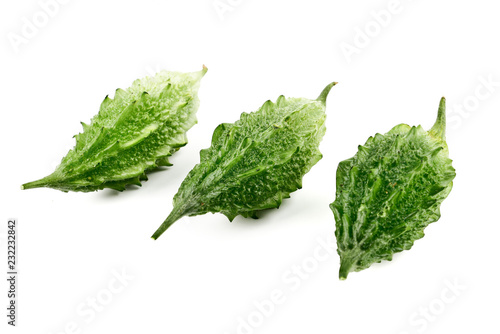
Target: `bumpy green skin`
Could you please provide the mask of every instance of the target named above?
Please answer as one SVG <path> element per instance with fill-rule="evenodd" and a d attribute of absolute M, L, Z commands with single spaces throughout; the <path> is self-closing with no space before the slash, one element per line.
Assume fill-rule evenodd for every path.
<path fill-rule="evenodd" d="M 326 87 L 317 100 L 279 97 L 276 103 L 268 101 L 257 111 L 252 113 L 243 113 L 238 121 L 233 124 L 222 123 L 214 131 L 211 147 L 200 152 L 200 163 L 193 168 L 181 185 L 173 201 L 174 207 L 169 216 L 153 236 L 155 240 L 172 224 L 183 216 L 201 215 L 210 212 L 214 213 L 219 212 L 227 216 L 231 221 L 238 215 L 257 218 L 257 211 L 279 207 L 283 198 L 288 198 L 290 193 L 300 188 L 302 178 L 322 156 L 318 148 L 320 142 L 325 132 L 325 118 L 326 98 L 334 82 Z"/>
<path fill-rule="evenodd" d="M 368 139 L 364 146 L 360 146 L 357 155 L 339 164 L 336 177 L 336 199 L 330 206 L 334 214 L 336 222 L 336 239 L 341 262 L 339 277 L 344 280 L 349 272 L 360 271 L 367 268 L 374 263 L 392 259 L 393 254 L 411 248 L 415 240 L 424 237 L 424 227 L 440 219 L 440 205 L 450 192 L 455 174 L 452 162 L 448 157 L 448 149 L 445 140 L 445 102 L 444 97 L 441 101 L 436 123 L 430 131 L 425 131 L 421 126 L 411 127 L 405 124 L 398 125 L 384 135 L 378 134 Z"/>
<path fill-rule="evenodd" d="M 141 185 L 141 180 L 147 180 L 146 172 L 159 166 L 170 166 L 168 158 L 171 154 L 187 143 L 186 132 L 197 122 L 196 114 L 199 104 L 197 93 L 201 79 L 207 70 L 205 66 L 200 72 L 184 73 L 162 71 L 154 76 L 136 80 L 128 90 L 117 89 L 113 100 L 107 96 L 102 103 L 99 112 L 92 120 L 90 125 L 82 124 L 84 132 L 76 135 L 76 146 L 63 158 L 61 163 L 52 174 L 40 180 L 24 184 L 23 189 L 47 187 L 65 191 L 76 191 L 87 192 L 110 188 L 121 191 L 129 184 Z"/>

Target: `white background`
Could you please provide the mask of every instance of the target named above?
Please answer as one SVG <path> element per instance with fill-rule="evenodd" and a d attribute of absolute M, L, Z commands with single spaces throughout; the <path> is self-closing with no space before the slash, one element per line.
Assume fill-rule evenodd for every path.
<path fill-rule="evenodd" d="M 231 9 L 222 13 L 214 8 L 214 0 L 194 1 L 67 1 L 44 23 L 41 4 L 34 0 L 2 2 L 0 6 L 1 38 L 0 86 L 1 98 L 1 262 L 5 262 L 5 224 L 8 217 L 19 218 L 19 302 L 18 328 L 6 326 L 6 280 L 0 283 L 1 333 L 202 333 L 207 334 L 262 333 L 499 333 L 498 210 L 498 132 L 500 101 L 500 25 L 498 4 L 490 0 L 462 1 L 401 0 L 395 9 L 389 0 L 339 1 L 307 1 L 221 0 Z M 317 247 L 335 233 L 334 219 L 328 205 L 334 198 L 336 164 L 355 154 L 358 145 L 377 132 L 384 133 L 398 123 L 432 127 L 441 95 L 447 97 L 449 114 L 448 143 L 457 173 L 453 190 L 442 206 L 442 219 L 426 228 L 426 237 L 416 242 L 412 249 L 359 273 L 351 273 L 346 281 L 338 281 L 339 257 Z M 280 96 L 316 98 L 326 84 L 338 80 L 327 102 L 327 132 L 320 147 L 324 157 L 304 178 L 303 187 L 282 205 L 259 220 L 236 218 L 232 224 L 221 214 L 184 218 L 174 225 L 156 242 L 149 238 L 170 211 L 172 198 L 186 174 L 199 160 L 198 150 L 208 147 L 213 129 L 221 122 L 234 122 L 242 111 L 254 111 L 266 100 Z M 64 193 L 49 189 L 20 190 L 20 184 L 48 175 L 74 143 L 73 135 L 81 131 L 80 121 L 89 122 L 105 96 L 119 87 L 127 88 L 133 80 L 160 70 L 198 71 L 204 63 L 209 69 L 200 87 L 199 123 L 188 132 L 189 144 L 172 157 L 173 167 L 153 174 L 143 187 L 120 193 L 108 189 L 95 193 Z M 269 299 L 274 290 L 283 292 L 282 302 L 264 316 L 254 304 Z M 25 20 L 41 26 L 32 36 L 22 37 Z M 124 285 L 114 281 L 114 273 L 124 270 L 131 279 Z M 106 303 L 98 313 L 86 305 L 93 297 Z M 374 13 L 394 9 L 382 24 L 375 22 Z M 290 272 L 294 264 L 309 271 L 307 278 Z M 357 52 L 348 56 L 341 49 L 354 46 Z M 12 44 L 13 36 L 25 38 L 20 45 Z M 368 29 L 371 36 L 363 39 L 359 32 Z M 109 292 L 110 283 L 121 292 Z M 321 262 L 312 257 L 320 251 Z"/>

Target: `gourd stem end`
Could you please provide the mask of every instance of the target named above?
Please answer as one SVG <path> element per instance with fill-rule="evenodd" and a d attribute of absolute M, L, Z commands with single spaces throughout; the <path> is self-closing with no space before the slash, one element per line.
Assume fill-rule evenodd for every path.
<path fill-rule="evenodd" d="M 442 97 L 439 105 L 437 118 L 435 123 L 429 132 L 431 135 L 440 139 L 445 140 L 446 124 L 446 98 Z"/>
<path fill-rule="evenodd" d="M 326 104 L 326 100 L 329 93 L 332 87 L 336 85 L 337 83 L 338 82 L 333 82 L 331 83 L 325 87 L 317 99 L 317 101 L 321 102 L 324 104 Z"/>
<path fill-rule="evenodd" d="M 169 215 L 162 224 L 155 232 L 151 237 L 153 240 L 157 240 L 169 227 L 181 218 L 186 215 L 186 213 L 182 207 L 181 208 L 177 207 L 174 206 L 174 207 Z"/>

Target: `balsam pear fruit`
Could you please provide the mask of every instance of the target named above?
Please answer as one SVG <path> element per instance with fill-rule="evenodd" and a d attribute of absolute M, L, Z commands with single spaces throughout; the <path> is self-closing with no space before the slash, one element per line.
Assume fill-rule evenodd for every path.
<path fill-rule="evenodd" d="M 76 145 L 62 160 L 60 164 L 52 174 L 40 180 L 24 184 L 21 189 L 44 187 L 57 189 L 65 192 L 70 191 L 90 192 L 106 188 L 110 188 L 121 191 L 129 184 L 141 185 L 141 181 L 147 180 L 146 172 L 160 166 L 171 166 L 167 158 L 181 147 L 187 144 L 186 132 L 197 122 L 196 114 L 199 104 L 197 94 L 201 79 L 208 69 L 204 66 L 200 72 L 186 73 L 162 71 L 154 76 L 136 80 L 128 90 L 117 89 L 113 100 L 107 96 L 101 104 L 99 113 L 94 117 L 89 125 L 82 123 L 84 132 L 76 135 Z"/>
<path fill-rule="evenodd" d="M 360 271 L 382 260 L 392 260 L 393 254 L 411 248 L 415 240 L 424 237 L 424 227 L 440 219 L 440 205 L 451 191 L 456 171 L 452 166 L 445 137 L 446 120 L 445 99 L 441 98 L 437 119 L 434 125 L 429 131 L 425 131 L 421 126 L 411 127 L 405 124 L 397 125 L 384 135 L 378 134 L 368 139 L 364 146 L 359 145 L 356 156 L 339 163 L 336 176 L 336 199 L 330 206 L 336 221 L 336 240 L 341 263 L 339 273 L 340 279 L 346 279 L 349 272 Z"/>
<path fill-rule="evenodd" d="M 214 131 L 210 148 L 200 151 L 200 163 L 193 168 L 182 183 L 173 200 L 173 209 L 168 217 L 153 235 L 152 239 L 157 239 L 166 229 L 183 216 L 192 216 L 219 212 L 225 215 L 231 221 L 237 216 L 257 218 L 258 211 L 279 207 L 283 198 L 288 198 L 290 194 L 301 187 L 302 178 L 322 157 L 318 148 L 325 131 L 325 119 L 326 99 L 330 90 L 336 83 L 331 83 L 322 92 L 317 100 L 301 98 L 287 98 L 280 96 L 275 104 L 269 100 L 256 112 L 241 114 L 241 119 L 232 124 L 228 123 L 220 124 Z"/>

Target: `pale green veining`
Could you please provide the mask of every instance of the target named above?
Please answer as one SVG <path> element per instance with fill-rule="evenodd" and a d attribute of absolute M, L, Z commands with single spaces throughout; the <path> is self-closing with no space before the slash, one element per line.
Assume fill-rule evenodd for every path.
<path fill-rule="evenodd" d="M 378 134 L 368 139 L 364 146 L 359 146 L 355 156 L 339 164 L 336 177 L 336 199 L 330 206 L 335 216 L 337 244 L 341 262 L 339 277 L 344 280 L 349 272 L 358 271 L 368 268 L 371 264 L 385 260 L 391 260 L 394 253 L 410 249 L 416 239 L 424 237 L 424 227 L 440 218 L 440 205 L 450 192 L 452 188 L 455 171 L 448 156 L 448 149 L 445 139 L 446 120 L 445 99 L 440 102 L 437 119 L 431 130 L 426 131 L 420 126 L 397 125 L 385 135 Z"/>
<path fill-rule="evenodd" d="M 127 90 L 117 89 L 113 98 L 106 97 L 102 103 L 99 112 L 91 121 L 90 125 L 82 123 L 84 131 L 76 136 L 76 145 L 62 160 L 60 164 L 52 174 L 40 180 L 24 184 L 23 189 L 47 187 L 65 191 L 77 191 L 88 192 L 106 188 L 122 190 L 129 184 L 141 185 L 141 180 L 147 180 L 146 172 L 159 166 L 169 166 L 168 157 L 181 147 L 187 144 L 186 132 L 196 123 L 196 114 L 199 104 L 197 94 L 201 79 L 207 71 L 205 66 L 200 72 L 184 73 L 162 71 L 154 76 L 136 80 Z"/>
<path fill-rule="evenodd" d="M 238 215 L 256 218 L 259 211 L 279 207 L 283 198 L 288 198 L 291 192 L 301 188 L 302 178 L 322 156 L 318 147 L 325 132 L 326 104 L 327 95 L 335 82 L 325 88 L 316 101 L 303 98 L 287 98 L 280 96 L 275 103 L 268 101 L 256 112 L 241 114 L 241 119 L 232 124 L 226 123 L 221 124 L 215 129 L 212 139 L 211 147 L 200 152 L 200 163 L 193 168 L 182 183 L 173 201 L 173 210 L 153 236 L 155 240 L 171 225 L 181 217 L 220 212 L 232 220 Z"/>

